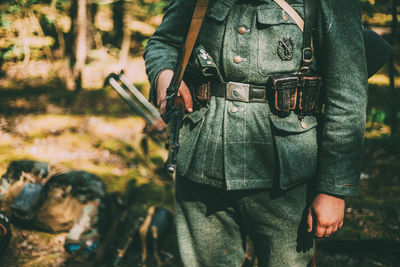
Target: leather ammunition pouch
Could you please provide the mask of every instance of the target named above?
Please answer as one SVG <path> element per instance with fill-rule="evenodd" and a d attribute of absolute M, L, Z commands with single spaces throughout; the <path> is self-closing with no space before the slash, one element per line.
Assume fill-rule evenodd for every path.
<path fill-rule="evenodd" d="M 322 80 L 321 76 L 309 73 L 304 74 L 294 75 L 287 74 L 275 75 L 270 77 L 268 81 L 268 87 L 270 103 L 273 112 L 280 116 L 284 117 L 289 115 L 291 110 L 300 115 L 309 115 L 319 113 L 321 104 L 320 95 Z"/>

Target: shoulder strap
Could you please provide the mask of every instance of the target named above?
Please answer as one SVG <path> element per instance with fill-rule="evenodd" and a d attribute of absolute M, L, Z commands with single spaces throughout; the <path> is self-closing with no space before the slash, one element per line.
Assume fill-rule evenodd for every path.
<path fill-rule="evenodd" d="M 274 2 L 282 8 L 295 22 L 304 35 L 303 40 L 302 63 L 302 67 L 308 67 L 312 62 L 313 58 L 312 35 L 312 31 L 315 25 L 315 20 L 317 9 L 317 4 L 316 0 L 304 0 L 305 22 L 301 17 L 294 8 L 289 5 L 285 0 L 274 0 Z"/>
<path fill-rule="evenodd" d="M 313 29 L 315 26 L 315 21 L 317 9 L 317 0 L 304 0 L 305 19 L 304 30 L 303 44 L 302 61 L 302 68 L 308 68 L 311 64 L 313 60 L 313 59 L 312 36 Z"/>
<path fill-rule="evenodd" d="M 295 22 L 299 28 L 303 33 L 304 30 L 304 21 L 294 8 L 288 4 L 285 0 L 274 0 L 276 4 L 280 6 Z"/>
<path fill-rule="evenodd" d="M 182 63 L 178 79 L 178 85 L 182 81 L 185 70 L 191 54 L 192 52 L 197 38 L 208 6 L 209 0 L 197 0 L 195 8 L 190 25 L 187 36 L 185 42 L 182 58 Z"/>

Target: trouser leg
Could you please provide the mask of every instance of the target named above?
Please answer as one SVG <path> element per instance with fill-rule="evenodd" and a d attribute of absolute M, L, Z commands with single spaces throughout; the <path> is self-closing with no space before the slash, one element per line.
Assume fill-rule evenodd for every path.
<path fill-rule="evenodd" d="M 234 218 L 238 217 L 229 202 L 228 192 L 208 186 L 195 183 L 177 174 L 176 183 L 176 220 L 179 248 L 183 263 L 188 267 L 209 267 L 227 266 L 231 267 L 240 266 L 244 257 L 242 238 L 238 221 Z"/>
<path fill-rule="evenodd" d="M 258 259 L 258 267 L 306 267 L 309 263 L 312 256 L 312 248 L 313 240 L 306 232 L 306 227 L 305 220 L 307 201 L 307 185 L 304 184 L 275 196 L 270 190 L 260 191 L 254 194 L 250 194 L 242 198 L 240 208 L 241 216 L 246 229 L 254 244 L 255 251 Z"/>

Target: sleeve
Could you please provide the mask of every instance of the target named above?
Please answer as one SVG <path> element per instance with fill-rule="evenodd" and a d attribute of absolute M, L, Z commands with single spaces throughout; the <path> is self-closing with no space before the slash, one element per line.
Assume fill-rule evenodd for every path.
<path fill-rule="evenodd" d="M 321 0 L 321 10 L 320 15 L 322 46 L 321 64 L 322 74 L 324 78 L 324 99 L 325 107 L 320 138 L 319 156 L 317 180 L 317 191 L 340 196 L 352 196 L 357 194 L 360 175 L 366 115 L 367 95 L 368 82 L 362 29 L 360 5 L 358 0 Z"/>
<path fill-rule="evenodd" d="M 164 69 L 174 69 L 176 65 L 180 47 L 184 44 L 186 33 L 189 27 L 191 19 L 195 6 L 196 1 L 192 0 L 174 0 L 165 13 L 162 22 L 148 42 L 144 52 L 144 56 L 146 67 L 146 72 L 151 85 L 150 89 L 149 100 L 154 103 L 156 103 L 156 83 L 158 75 Z"/>

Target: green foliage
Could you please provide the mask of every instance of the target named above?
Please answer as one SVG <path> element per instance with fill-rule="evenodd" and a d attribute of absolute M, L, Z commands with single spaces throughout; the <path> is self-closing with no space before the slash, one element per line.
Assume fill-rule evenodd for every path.
<path fill-rule="evenodd" d="M 12 26 L 12 22 L 8 17 L 1 13 L 0 14 L 0 27 L 5 28 L 9 30 L 10 30 Z"/>
<path fill-rule="evenodd" d="M 147 44 L 149 40 L 149 38 L 145 38 L 141 43 L 141 44 L 144 48 Z"/>
<path fill-rule="evenodd" d="M 391 2 L 393 1 L 381 0 L 361 0 L 361 5 L 362 11 L 366 13 L 367 15 L 371 16 L 375 13 L 381 12 L 384 13 L 391 13 Z"/>
<path fill-rule="evenodd" d="M 20 12 L 24 9 L 30 8 L 33 4 L 34 4 L 39 0 L 6 0 L 8 1 L 4 1 L 9 4 L 7 11 L 11 13 L 16 13 Z"/>
<path fill-rule="evenodd" d="M 5 48 L 1 48 L 0 51 L 0 58 L 4 60 L 5 60 L 9 59 L 11 54 L 15 49 L 15 45 L 11 45 L 11 46 Z"/>
<path fill-rule="evenodd" d="M 384 122 L 387 117 L 386 111 L 385 110 L 375 109 L 377 108 L 372 108 L 369 114 L 368 113 L 367 121 L 370 122 L 384 123 Z"/>
<path fill-rule="evenodd" d="M 140 5 L 144 7 L 148 11 L 149 15 L 157 15 L 163 12 L 165 8 L 169 5 L 171 1 L 169 0 L 163 0 L 153 3 L 148 3 L 148 1 L 143 0 L 139 0 Z"/>

